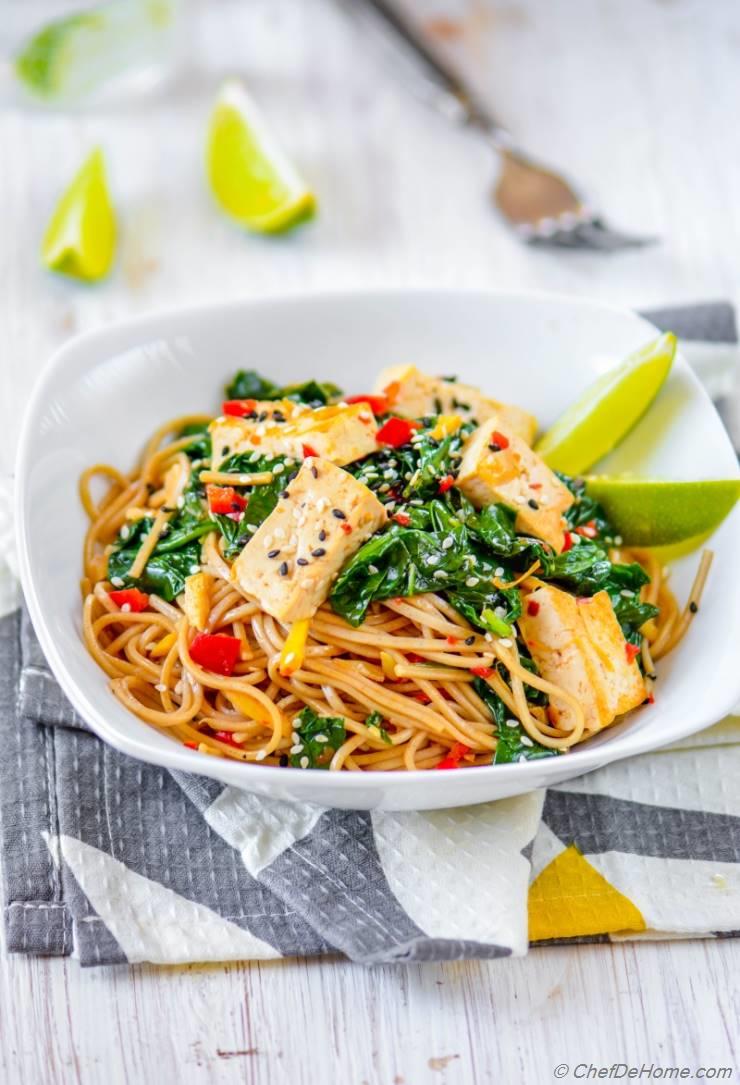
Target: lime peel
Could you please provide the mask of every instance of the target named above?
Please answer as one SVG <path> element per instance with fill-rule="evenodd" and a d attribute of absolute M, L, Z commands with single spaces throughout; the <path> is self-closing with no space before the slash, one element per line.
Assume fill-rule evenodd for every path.
<path fill-rule="evenodd" d="M 48 269 L 89 282 L 99 281 L 107 274 L 113 261 L 116 247 L 116 220 L 107 184 L 104 157 L 100 148 L 95 148 L 58 201 L 42 242 L 42 261 Z"/>
<path fill-rule="evenodd" d="M 552 469 L 571 475 L 581 474 L 598 462 L 620 442 L 640 419 L 658 394 L 670 371 L 675 355 L 677 344 L 675 334 L 666 333 L 629 357 L 589 386 L 580 398 L 565 411 L 536 444 L 535 449 Z"/>
<path fill-rule="evenodd" d="M 286 231 L 313 216 L 316 209 L 316 199 L 275 138 L 259 109 L 238 80 L 229 80 L 221 89 L 210 121 L 207 152 L 207 169 L 210 188 L 221 208 L 242 225 L 256 232 L 268 234 Z"/>
<path fill-rule="evenodd" d="M 681 481 L 593 476 L 586 478 L 586 493 L 601 504 L 609 521 L 627 546 L 662 546 L 680 543 L 690 539 L 699 541 L 716 528 L 732 510 L 740 496 L 740 479 Z"/>

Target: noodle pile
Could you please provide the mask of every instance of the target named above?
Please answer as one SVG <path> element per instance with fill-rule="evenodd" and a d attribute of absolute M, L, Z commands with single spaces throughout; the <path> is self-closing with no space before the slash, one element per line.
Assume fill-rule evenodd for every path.
<path fill-rule="evenodd" d="M 215 530 L 203 538 L 201 568 L 213 577 L 206 631 L 238 637 L 242 652 L 231 677 L 225 677 L 200 667 L 189 653 L 194 631 L 181 607 L 152 594 L 147 609 L 137 613 L 119 609 L 108 596 L 107 557 L 123 525 L 146 512 L 161 529 L 167 518 L 165 475 L 176 462 L 191 470 L 183 452 L 193 437 L 171 440 L 186 425 L 208 422 L 207 415 L 178 418 L 155 433 L 135 471 L 127 477 L 109 465 L 92 465 L 80 480 L 80 494 L 90 520 L 84 548 L 84 637 L 89 651 L 108 676 L 113 694 L 136 716 L 204 754 L 285 767 L 302 748 L 292 720 L 306 705 L 320 716 L 343 717 L 347 737 L 328 762 L 330 770 L 407 770 L 435 768 L 453 751 L 461 767 L 490 764 L 497 746 L 496 727 L 489 709 L 472 685 L 476 676 L 483 679 L 504 703 L 512 726 L 522 726 L 522 740 L 563 752 L 590 736 L 581 706 L 571 694 L 523 666 L 516 638 L 497 638 L 473 629 L 441 595 L 427 594 L 373 604 L 362 626 L 351 627 L 325 603 L 311 620 L 305 653 L 298 669 L 288 676 L 280 672 L 280 656 L 290 630 L 241 591 L 222 552 L 223 541 Z M 652 579 L 642 590 L 642 599 L 659 607 L 659 617 L 642 627 L 642 660 L 649 693 L 654 679 L 654 663 L 678 644 L 695 612 L 712 555 L 705 554 L 686 609 L 681 613 L 658 560 L 648 551 L 612 550 L 612 561 L 640 561 Z M 527 701 L 525 684 L 573 707 L 571 730 L 553 727 L 544 708 Z M 107 492 L 97 503 L 90 488 L 95 478 L 106 480 Z M 525 589 L 537 585 L 533 570 L 517 583 Z M 383 727 L 367 723 L 370 714 L 379 712 Z M 142 568 L 149 555 L 139 553 L 136 564 Z M 152 551 L 157 533 L 143 548 Z"/>

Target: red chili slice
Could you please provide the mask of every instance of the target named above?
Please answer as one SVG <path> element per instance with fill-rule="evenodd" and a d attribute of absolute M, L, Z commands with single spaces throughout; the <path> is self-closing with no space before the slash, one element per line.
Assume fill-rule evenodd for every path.
<path fill-rule="evenodd" d="M 380 415 L 387 413 L 389 409 L 389 404 L 387 398 L 382 395 L 363 394 L 349 397 L 345 399 L 346 404 L 367 403 L 375 415 Z"/>
<path fill-rule="evenodd" d="M 420 428 L 421 424 L 407 419 L 393 417 L 388 419 L 376 434 L 376 443 L 393 447 L 400 447 L 410 442 L 414 432 Z"/>
<path fill-rule="evenodd" d="M 214 732 L 215 737 L 226 744 L 237 748 L 241 748 L 239 744 L 234 740 L 233 733 L 228 731 L 219 730 Z"/>
<path fill-rule="evenodd" d="M 439 481 L 438 490 L 439 494 L 444 494 L 455 484 L 455 479 L 452 475 L 448 475 Z"/>
<path fill-rule="evenodd" d="M 471 672 L 477 676 L 485 679 L 489 677 L 493 674 L 493 668 L 485 666 L 479 666 L 471 668 Z"/>
<path fill-rule="evenodd" d="M 400 525 L 406 527 L 411 524 L 411 517 L 404 513 L 398 512 L 393 515 L 392 519 Z"/>
<path fill-rule="evenodd" d="M 590 538 L 592 539 L 597 537 L 598 533 L 595 520 L 592 520 L 583 525 L 582 525 L 575 529 L 577 533 L 584 537 Z"/>
<path fill-rule="evenodd" d="M 641 650 L 640 646 L 627 642 L 626 641 L 625 646 L 626 657 L 629 663 L 633 662 Z"/>
<path fill-rule="evenodd" d="M 509 439 L 499 431 L 494 430 L 491 436 L 491 441 L 499 446 L 499 449 L 504 450 L 509 447 Z"/>
<path fill-rule="evenodd" d="M 240 494 L 232 486 L 217 486 L 209 483 L 206 488 L 207 497 L 210 511 L 215 514 L 227 515 L 242 512 L 248 504 L 248 499 Z"/>
<path fill-rule="evenodd" d="M 255 411 L 257 401 L 253 399 L 235 399 L 222 402 L 222 414 L 237 417 L 243 417 Z"/>
<path fill-rule="evenodd" d="M 564 553 L 571 549 L 573 545 L 573 541 L 571 533 L 567 530 L 564 534 L 564 544 L 562 550 L 563 554 Z"/>
<path fill-rule="evenodd" d="M 470 747 L 458 742 L 451 747 L 447 756 L 437 764 L 436 768 L 443 770 L 458 768 L 461 759 L 470 752 Z"/>
<path fill-rule="evenodd" d="M 302 448 L 303 458 L 305 459 L 311 457 L 317 457 L 318 453 L 309 444 L 303 443 Z"/>
<path fill-rule="evenodd" d="M 539 612 L 540 608 L 540 604 L 536 601 L 530 600 L 527 604 L 527 614 L 532 617 L 536 616 Z"/>
<path fill-rule="evenodd" d="M 239 638 L 223 634 L 214 634 L 198 633 L 190 645 L 190 654 L 193 660 L 203 668 L 228 677 L 232 674 L 240 655 L 241 643 Z"/>
<path fill-rule="evenodd" d="M 129 589 L 114 590 L 109 592 L 109 597 L 113 603 L 121 609 L 125 607 L 131 612 L 137 613 L 146 609 L 149 604 L 149 596 L 145 593 L 135 588 L 127 588 Z"/>

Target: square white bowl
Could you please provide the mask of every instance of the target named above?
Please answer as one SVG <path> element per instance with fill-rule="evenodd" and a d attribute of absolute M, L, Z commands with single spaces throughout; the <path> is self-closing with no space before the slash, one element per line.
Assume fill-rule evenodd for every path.
<path fill-rule="evenodd" d="M 148 435 L 165 420 L 184 413 L 217 410 L 224 384 L 238 367 L 255 368 L 281 383 L 315 377 L 336 382 L 349 393 L 369 390 L 380 367 L 408 361 L 431 373 L 454 373 L 501 399 L 527 407 L 547 426 L 596 376 L 657 334 L 651 324 L 631 312 L 555 296 L 412 289 L 267 298 L 148 316 L 81 336 L 65 345 L 49 362 L 28 405 L 20 444 L 17 473 L 17 517 L 22 581 L 33 623 L 52 670 L 75 708 L 102 739 L 135 758 L 199 774 L 269 797 L 348 808 L 427 809 L 477 803 L 551 785 L 613 761 L 674 742 L 722 718 L 740 698 L 740 509 L 735 509 L 711 540 L 717 558 L 700 612 L 683 643 L 660 665 L 655 702 L 566 755 L 541 761 L 440 772 L 342 773 L 268 767 L 202 756 L 138 720 L 118 703 L 82 642 L 79 580 L 85 519 L 76 490 L 82 469 L 101 460 L 128 470 Z M 713 406 L 681 356 L 654 406 L 601 469 L 670 478 L 736 477 L 738 463 Z M 694 554 L 674 565 L 673 582 L 680 599 L 686 596 L 698 558 Z"/>

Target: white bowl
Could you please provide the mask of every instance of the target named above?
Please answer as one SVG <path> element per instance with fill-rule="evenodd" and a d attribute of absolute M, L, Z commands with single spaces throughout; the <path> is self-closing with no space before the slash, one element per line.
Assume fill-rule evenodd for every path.
<path fill-rule="evenodd" d="M 636 711 L 624 722 L 562 757 L 540 761 L 441 772 L 345 773 L 264 767 L 198 755 L 125 711 L 108 690 L 106 677 L 87 653 L 81 637 L 79 580 L 85 519 L 77 495 L 77 478 L 85 467 L 100 460 L 128 469 L 146 437 L 163 421 L 180 414 L 217 408 L 226 379 L 239 367 L 254 367 L 282 383 L 313 376 L 334 381 L 350 393 L 368 390 L 381 366 L 407 361 L 433 373 L 454 373 L 501 399 L 532 409 L 545 427 L 598 374 L 655 335 L 654 328 L 634 313 L 560 297 L 419 289 L 326 294 L 265 299 L 150 316 L 87 334 L 63 346 L 46 367 L 26 413 L 18 460 L 17 513 L 23 585 L 34 625 L 53 672 L 74 706 L 101 738 L 133 757 L 172 768 L 207 775 L 234 786 L 273 797 L 347 808 L 426 809 L 477 803 L 552 785 L 613 761 L 671 743 L 722 718 L 740 698 L 740 568 L 740 509 L 736 509 L 712 539 L 717 558 L 699 615 L 679 648 L 660 664 L 655 704 Z M 738 467 L 729 442 L 709 399 L 681 357 L 653 408 L 604 467 L 658 476 L 689 479 L 736 476 Z M 674 582 L 679 598 L 685 597 L 698 559 L 694 554 L 675 565 Z"/>

